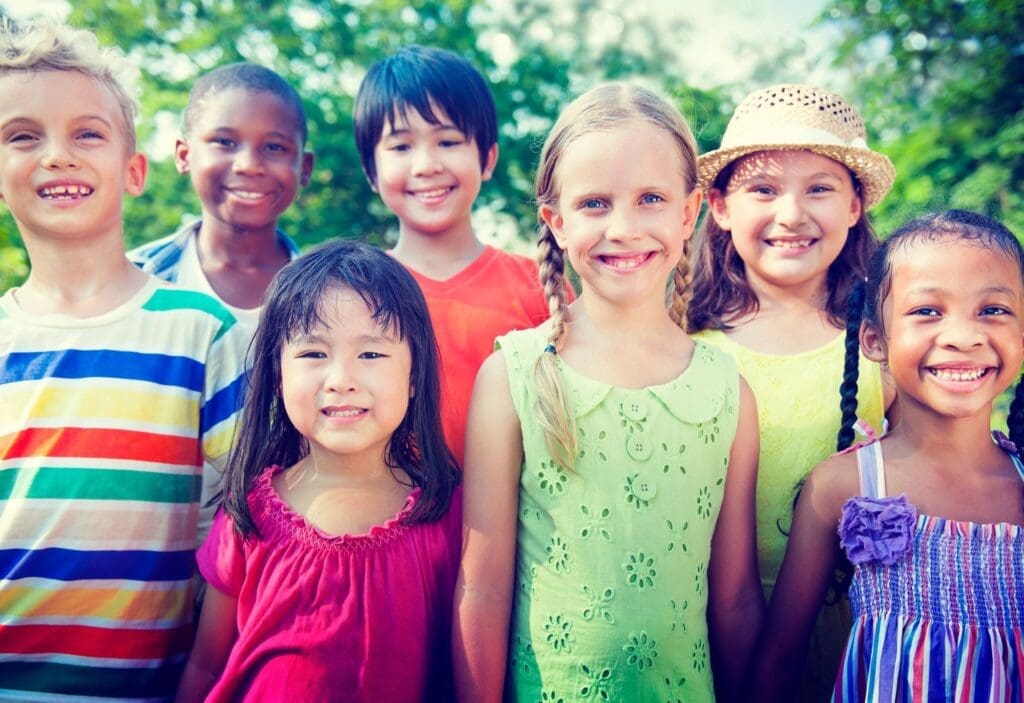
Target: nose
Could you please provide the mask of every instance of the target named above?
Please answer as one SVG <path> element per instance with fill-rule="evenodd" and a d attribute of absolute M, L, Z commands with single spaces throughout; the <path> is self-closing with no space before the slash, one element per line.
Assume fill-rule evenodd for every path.
<path fill-rule="evenodd" d="M 438 154 L 434 148 L 428 147 L 416 148 L 413 154 L 412 169 L 414 175 L 429 175 L 439 172 L 442 168 L 442 162 Z"/>
<path fill-rule="evenodd" d="M 779 224 L 791 229 L 799 225 L 804 221 L 806 214 L 800 198 L 797 194 L 791 193 L 783 193 L 775 200 L 775 221 Z"/>
<path fill-rule="evenodd" d="M 947 316 L 942 325 L 937 341 L 943 348 L 957 350 L 967 350 L 982 345 L 985 339 L 979 320 Z"/>
<path fill-rule="evenodd" d="M 326 389 L 331 392 L 345 392 L 355 390 L 358 386 L 354 370 L 354 363 L 350 361 L 341 359 L 336 359 L 329 365 L 325 382 Z"/>
<path fill-rule="evenodd" d="M 639 238 L 641 234 L 641 224 L 638 216 L 628 209 L 624 208 L 613 208 L 607 215 L 605 238 L 609 240 L 619 242 Z"/>
<path fill-rule="evenodd" d="M 47 144 L 46 148 L 43 155 L 43 166 L 48 169 L 59 169 L 76 168 L 78 165 L 78 161 L 73 155 L 73 151 L 65 141 L 60 139 L 51 139 Z"/>
<path fill-rule="evenodd" d="M 264 169 L 261 155 L 257 147 L 240 147 L 235 154 L 233 162 L 233 168 L 236 173 L 249 174 L 261 174 Z"/>

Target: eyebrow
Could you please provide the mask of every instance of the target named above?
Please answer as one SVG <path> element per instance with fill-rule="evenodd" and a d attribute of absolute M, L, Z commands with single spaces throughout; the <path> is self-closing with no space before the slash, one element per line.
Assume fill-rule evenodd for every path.
<path fill-rule="evenodd" d="M 443 123 L 436 125 L 431 125 L 430 132 L 437 132 L 451 130 L 463 133 L 459 127 L 450 123 Z M 400 135 L 408 133 L 412 131 L 408 126 L 401 126 L 397 127 L 391 126 L 389 132 L 385 134 L 385 138 L 392 136 Z"/>

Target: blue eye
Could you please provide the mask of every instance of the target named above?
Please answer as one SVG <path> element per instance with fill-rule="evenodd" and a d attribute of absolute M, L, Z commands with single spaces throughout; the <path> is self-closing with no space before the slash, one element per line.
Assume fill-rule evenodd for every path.
<path fill-rule="evenodd" d="M 583 209 L 598 209 L 604 207 L 604 203 L 601 199 L 595 198 L 589 198 L 581 201 L 580 206 Z"/>
<path fill-rule="evenodd" d="M 653 193 L 649 193 L 644 195 L 641 199 L 641 203 L 647 204 L 651 204 L 655 203 L 664 202 L 665 199 L 661 196 Z"/>
<path fill-rule="evenodd" d="M 926 316 L 940 316 L 941 314 L 939 310 L 932 307 L 922 306 L 911 311 L 911 315 Z"/>

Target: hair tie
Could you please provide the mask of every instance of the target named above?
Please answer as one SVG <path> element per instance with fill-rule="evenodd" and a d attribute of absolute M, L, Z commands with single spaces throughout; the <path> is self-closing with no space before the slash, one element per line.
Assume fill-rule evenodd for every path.
<path fill-rule="evenodd" d="M 545 353 L 549 353 L 557 355 L 557 350 L 554 344 L 550 343 L 545 346 L 544 351 Z"/>

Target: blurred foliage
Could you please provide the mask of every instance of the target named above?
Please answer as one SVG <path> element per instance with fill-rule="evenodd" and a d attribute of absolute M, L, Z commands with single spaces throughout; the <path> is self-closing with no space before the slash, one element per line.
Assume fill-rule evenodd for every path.
<path fill-rule="evenodd" d="M 1024 76 L 1024 4 L 1016 0 L 832 0 L 821 18 L 841 31 L 835 65 L 858 75 L 851 97 L 862 109 L 898 172 L 894 190 L 872 215 L 880 234 L 891 231 L 905 220 L 931 210 L 955 207 L 982 212 L 1003 221 L 1020 237 L 1024 236 Z"/>

